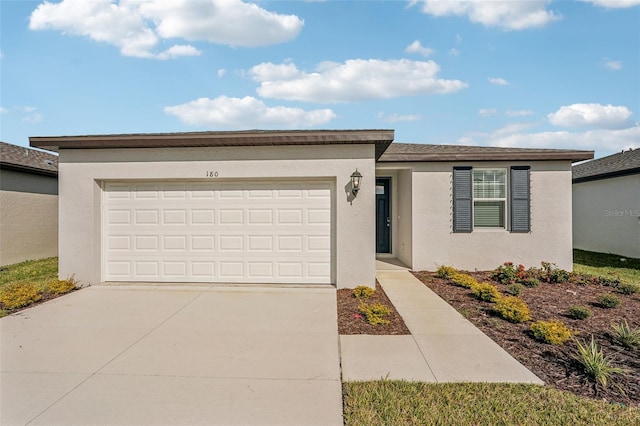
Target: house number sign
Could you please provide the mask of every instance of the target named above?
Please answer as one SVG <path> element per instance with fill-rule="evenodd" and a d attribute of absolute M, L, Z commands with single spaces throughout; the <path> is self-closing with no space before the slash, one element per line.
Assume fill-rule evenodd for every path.
<path fill-rule="evenodd" d="M 218 171 L 206 171 L 206 176 L 209 177 L 218 177 L 219 174 Z"/>

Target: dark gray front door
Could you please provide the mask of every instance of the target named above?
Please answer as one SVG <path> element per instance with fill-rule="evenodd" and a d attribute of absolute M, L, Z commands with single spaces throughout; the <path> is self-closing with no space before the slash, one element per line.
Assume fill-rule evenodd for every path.
<path fill-rule="evenodd" d="M 391 253 L 391 223 L 390 200 L 390 178 L 376 178 L 376 253 Z"/>

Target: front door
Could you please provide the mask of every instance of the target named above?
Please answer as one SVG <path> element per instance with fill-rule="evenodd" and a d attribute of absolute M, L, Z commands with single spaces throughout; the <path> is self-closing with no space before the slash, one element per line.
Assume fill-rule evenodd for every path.
<path fill-rule="evenodd" d="M 376 178 L 376 253 L 391 253 L 391 223 L 390 200 L 390 178 Z"/>

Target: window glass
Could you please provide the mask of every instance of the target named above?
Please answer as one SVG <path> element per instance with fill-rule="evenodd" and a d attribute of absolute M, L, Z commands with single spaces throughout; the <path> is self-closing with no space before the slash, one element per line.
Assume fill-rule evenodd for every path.
<path fill-rule="evenodd" d="M 473 169 L 473 176 L 474 216 L 474 227 L 483 228 L 505 228 L 506 204 L 506 170 L 502 169 Z"/>

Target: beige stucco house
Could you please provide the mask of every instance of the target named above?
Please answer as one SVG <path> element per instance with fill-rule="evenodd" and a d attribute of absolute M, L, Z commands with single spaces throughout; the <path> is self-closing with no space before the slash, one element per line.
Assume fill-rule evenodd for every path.
<path fill-rule="evenodd" d="M 2 266 L 28 260 L 56 256 L 58 252 L 58 183 L 57 174 L 58 157 L 49 153 L 6 143 L 0 141 L 0 265 Z"/>
<path fill-rule="evenodd" d="M 251 131 L 54 137 L 31 137 L 31 146 L 58 151 L 60 158 L 60 276 L 74 275 L 83 282 L 191 282 L 333 284 L 340 288 L 375 284 L 375 257 L 393 257 L 412 269 L 434 269 L 443 263 L 465 269 L 490 269 L 508 260 L 532 266 L 545 259 L 569 270 L 572 266 L 571 215 L 571 162 L 592 158 L 592 151 L 553 150 L 395 144 L 393 130 L 324 130 L 320 131 Z"/>
<path fill-rule="evenodd" d="M 640 258 L 640 149 L 626 151 L 573 166 L 573 236 L 575 248 L 604 253 L 609 253 L 636 258 Z"/>

